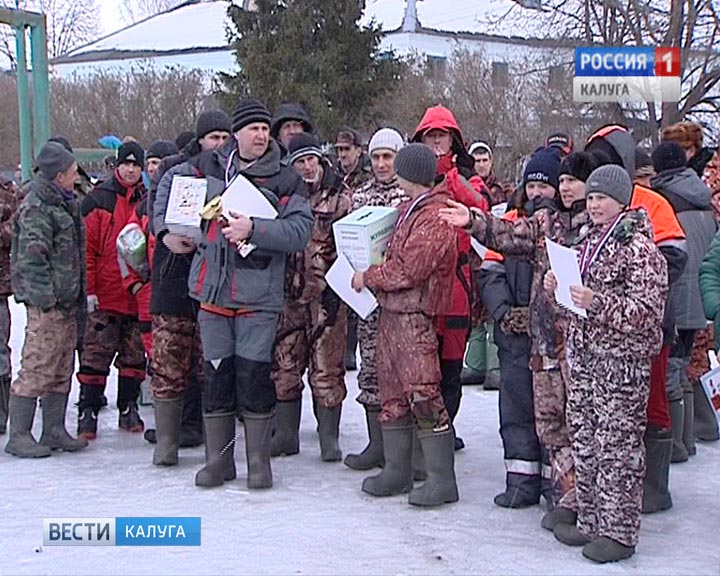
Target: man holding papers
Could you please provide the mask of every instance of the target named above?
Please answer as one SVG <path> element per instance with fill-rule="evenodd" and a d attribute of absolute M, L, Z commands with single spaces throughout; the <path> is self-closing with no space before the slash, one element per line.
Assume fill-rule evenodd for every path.
<path fill-rule="evenodd" d="M 309 190 L 309 200 L 314 219 L 314 225 L 311 238 L 304 250 L 288 256 L 285 299 L 280 319 L 274 356 L 272 378 L 277 393 L 276 426 L 271 449 L 272 456 L 297 454 L 299 450 L 299 434 L 302 392 L 302 375 L 309 368 L 308 381 L 311 388 L 317 421 L 322 461 L 338 462 L 342 455 L 338 443 L 341 408 L 347 393 L 345 383 L 345 351 L 347 332 L 347 307 L 326 283 L 325 276 L 337 257 L 332 224 L 349 213 L 351 205 L 349 190 L 323 155 L 316 136 L 305 133 L 294 135 L 289 144 L 288 164 L 301 176 Z"/>
<path fill-rule="evenodd" d="M 271 423 L 276 401 L 275 389 L 270 376 L 277 323 L 284 296 L 285 263 L 288 255 L 303 250 L 310 236 L 313 220 L 301 178 L 290 168 L 281 165 L 280 147 L 269 137 L 270 113 L 262 103 L 253 99 L 240 100 L 233 116 L 232 129 L 234 138 L 219 150 L 206 151 L 168 172 L 160 186 L 170 186 L 172 175 L 204 177 L 208 182 L 208 202 L 220 196 L 236 176 L 242 176 L 256 188 L 248 191 L 250 205 L 252 193 L 262 194 L 273 206 L 278 216 L 274 219 L 249 217 L 240 211 L 233 211 L 227 219 L 220 217 L 202 222 L 202 236 L 192 262 L 189 280 L 189 295 L 200 303 L 199 321 L 205 362 L 204 417 L 206 436 L 206 466 L 196 474 L 196 485 L 210 487 L 235 478 L 234 445 L 236 414 L 241 414 L 244 420 L 249 489 L 272 487 L 270 460 Z"/>

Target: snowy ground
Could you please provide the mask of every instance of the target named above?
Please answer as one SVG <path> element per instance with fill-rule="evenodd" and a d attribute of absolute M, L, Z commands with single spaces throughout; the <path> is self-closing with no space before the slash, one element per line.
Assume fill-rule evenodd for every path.
<path fill-rule="evenodd" d="M 244 483 L 244 453 L 235 450 L 240 478 L 216 490 L 199 490 L 193 486 L 194 475 L 204 462 L 203 448 L 181 451 L 181 465 L 172 469 L 159 469 L 151 465 L 152 448 L 140 436 L 117 431 L 113 384 L 108 389 L 111 406 L 100 414 L 99 438 L 85 451 L 77 454 L 55 454 L 49 459 L 28 462 L 0 453 L 1 503 L 3 553 L 0 557 L 0 574 L 508 574 L 687 574 L 720 575 L 718 495 L 720 491 L 720 445 L 699 445 L 696 458 L 672 468 L 673 510 L 643 519 L 640 544 L 634 558 L 618 565 L 599 566 L 583 559 L 579 550 L 564 547 L 538 525 L 543 512 L 539 507 L 518 511 L 503 510 L 492 503 L 493 496 L 503 487 L 502 450 L 497 430 L 497 394 L 466 387 L 457 429 L 468 447 L 457 455 L 456 464 L 461 502 L 435 511 L 412 509 L 403 496 L 378 500 L 363 494 L 359 487 L 366 473 L 352 471 L 341 464 L 321 463 L 310 402 L 305 403 L 301 436 L 301 455 L 273 460 L 274 489 L 249 493 Z M 41 542 L 43 517 L 113 517 L 117 516 L 200 516 L 202 520 L 202 547 L 194 548 L 47 547 L 36 553 Z M 357 388 L 354 374 L 347 377 L 349 392 L 343 415 L 341 443 L 345 453 L 361 449 L 365 444 L 364 415 L 353 399 Z M 13 305 L 13 358 L 17 369 L 25 311 Z M 153 422 L 152 409 L 141 409 L 147 426 Z M 68 428 L 75 433 L 74 410 L 68 414 Z"/>

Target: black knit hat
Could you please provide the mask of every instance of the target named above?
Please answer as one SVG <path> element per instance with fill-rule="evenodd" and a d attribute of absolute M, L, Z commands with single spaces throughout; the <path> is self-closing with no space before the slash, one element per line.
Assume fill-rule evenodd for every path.
<path fill-rule="evenodd" d="M 651 158 L 649 154 L 643 149 L 639 145 L 635 149 L 635 166 L 636 170 L 643 167 L 652 167 L 653 163 Z"/>
<path fill-rule="evenodd" d="M 277 138 L 280 130 L 283 124 L 288 121 L 294 120 L 301 123 L 304 131 L 309 133 L 313 132 L 313 127 L 309 116 L 305 110 L 297 103 L 283 103 L 274 111 L 272 119 L 270 133 L 273 138 Z"/>
<path fill-rule="evenodd" d="M 591 172 L 599 166 L 594 156 L 589 153 L 583 152 L 573 152 L 562 160 L 559 169 L 559 175 L 567 174 L 582 182 L 586 182 Z"/>
<path fill-rule="evenodd" d="M 144 166 L 144 152 L 141 146 L 136 141 L 131 141 L 121 145 L 118 149 L 117 154 L 117 164 L 118 166 L 124 163 L 132 163 L 142 167 Z"/>
<path fill-rule="evenodd" d="M 304 156 L 313 155 L 321 159 L 322 157 L 322 150 L 319 142 L 316 136 L 303 132 L 293 136 L 288 146 L 289 160 L 288 159 L 290 165 Z"/>
<path fill-rule="evenodd" d="M 196 128 L 195 135 L 199 140 L 211 132 L 218 131 L 230 133 L 232 128 L 232 124 L 229 116 L 220 110 L 209 110 L 201 113 L 198 117 L 196 124 Z"/>
<path fill-rule="evenodd" d="M 186 147 L 195 136 L 195 133 L 191 131 L 182 131 L 175 139 L 175 144 L 179 151 Z"/>
<path fill-rule="evenodd" d="M 396 174 L 400 177 L 408 181 L 418 184 L 431 186 L 433 184 L 437 170 L 437 159 L 435 155 L 429 147 L 423 144 L 417 143 L 411 143 L 400 149 L 395 158 L 394 163 Z"/>
<path fill-rule="evenodd" d="M 653 151 L 651 156 L 653 165 L 655 170 L 658 174 L 664 171 L 673 169 L 684 168 L 687 166 L 687 159 L 683 148 L 675 142 L 671 141 L 664 141 Z"/>
<path fill-rule="evenodd" d="M 271 116 L 269 111 L 259 100 L 250 98 L 240 100 L 234 112 L 232 120 L 232 132 L 234 133 L 238 131 L 249 124 L 259 122 L 264 123 L 270 126 L 271 122 Z"/>
<path fill-rule="evenodd" d="M 48 141 L 41 149 L 36 160 L 40 171 L 47 179 L 52 180 L 60 173 L 66 172 L 72 165 L 75 161 L 73 155 L 60 143 Z"/>
<path fill-rule="evenodd" d="M 164 140 L 157 140 L 150 145 L 146 154 L 146 160 L 153 158 L 163 159 L 163 158 L 174 155 L 179 153 L 177 146 L 172 142 Z"/>
<path fill-rule="evenodd" d="M 548 184 L 557 190 L 559 185 L 559 178 L 560 156 L 558 151 L 554 148 L 540 148 L 531 157 L 526 166 L 523 177 L 523 186 L 532 181 L 539 182 L 543 182 Z"/>

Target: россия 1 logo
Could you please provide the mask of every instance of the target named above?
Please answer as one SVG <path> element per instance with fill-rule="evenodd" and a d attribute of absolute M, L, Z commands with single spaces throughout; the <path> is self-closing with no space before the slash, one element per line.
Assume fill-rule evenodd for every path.
<path fill-rule="evenodd" d="M 579 102 L 679 102 L 681 91 L 681 79 L 680 52 L 679 48 L 624 47 L 620 48 L 609 48 L 586 47 L 575 49 L 575 75 L 573 81 L 574 100 Z"/>

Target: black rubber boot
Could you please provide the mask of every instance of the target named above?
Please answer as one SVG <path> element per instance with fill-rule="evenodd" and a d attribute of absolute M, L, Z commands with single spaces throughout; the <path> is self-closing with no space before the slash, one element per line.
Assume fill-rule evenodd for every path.
<path fill-rule="evenodd" d="M 669 474 L 673 445 L 673 433 L 671 429 L 663 430 L 649 424 L 644 436 L 646 452 L 646 471 L 643 483 L 643 490 L 642 513 L 649 514 L 672 508 L 673 503 L 669 489 Z"/>
<path fill-rule="evenodd" d="M 157 442 L 153 455 L 153 464 L 157 466 L 172 466 L 177 465 L 180 440 L 180 430 L 182 418 L 183 397 L 169 399 L 162 399 L 154 398 L 153 402 L 155 414 L 156 432 Z"/>
<path fill-rule="evenodd" d="M 543 517 L 541 523 L 541 527 L 552 532 L 560 524 L 575 525 L 577 520 L 577 512 L 564 508 L 557 507 L 546 513 Z"/>
<path fill-rule="evenodd" d="M 418 430 L 416 435 L 422 447 L 427 474 L 427 479 L 423 485 L 410 491 L 408 502 L 412 505 L 424 507 L 433 507 L 455 502 L 459 499 L 454 467 L 454 433 L 451 426 L 447 430 L 439 432 Z"/>
<path fill-rule="evenodd" d="M 576 525 L 572 524 L 561 523 L 556 525 L 553 531 L 555 538 L 559 541 L 569 546 L 576 547 L 584 546 L 590 542 L 590 539 L 581 534 Z"/>
<path fill-rule="evenodd" d="M 97 436 L 97 420 L 98 414 L 101 408 L 104 386 L 81 384 L 78 405 L 78 414 L 77 437 L 88 440 L 94 440 Z"/>
<path fill-rule="evenodd" d="M 202 487 L 214 487 L 221 486 L 224 482 L 236 479 L 236 471 L 234 457 L 235 431 L 235 413 L 214 413 L 204 415 L 206 465 L 196 474 L 195 485 Z"/>
<path fill-rule="evenodd" d="M 51 449 L 37 442 L 31 432 L 37 404 L 37 398 L 30 398 L 11 395 L 9 402 L 9 439 L 5 448 L 6 453 L 22 458 L 39 458 L 51 456 Z"/>
<path fill-rule="evenodd" d="M 602 536 L 585 545 L 582 552 L 583 556 L 598 563 L 605 563 L 614 562 L 629 558 L 634 555 L 635 547 L 630 546 L 626 546 L 610 538 Z"/>
<path fill-rule="evenodd" d="M 412 448 L 415 429 L 413 422 L 409 417 L 397 423 L 382 425 L 383 444 L 385 465 L 382 471 L 377 475 L 365 478 L 362 484 L 362 491 L 371 495 L 381 497 L 407 493 L 413 488 L 412 467 Z"/>
<path fill-rule="evenodd" d="M 144 423 L 139 414 L 137 401 L 138 402 L 142 380 L 135 378 L 121 376 L 118 380 L 118 392 L 117 405 L 119 414 L 118 419 L 118 427 L 123 430 L 134 433 L 139 433 L 144 431 Z"/>
<path fill-rule="evenodd" d="M 318 421 L 318 430 L 322 461 L 327 462 L 338 462 L 342 460 L 342 452 L 339 446 L 339 428 L 342 409 L 341 404 L 332 408 L 328 408 L 318 405 L 317 409 Z"/>
<path fill-rule="evenodd" d="M 382 467 L 384 463 L 382 431 L 378 419 L 380 412 L 379 408 L 365 406 L 365 410 L 369 441 L 368 444 L 362 452 L 358 454 L 350 454 L 345 457 L 344 464 L 350 468 L 356 470 L 369 470 L 376 467 Z"/>
<path fill-rule="evenodd" d="M 272 431 L 272 413 L 262 414 L 247 412 L 243 412 L 243 419 L 245 430 L 245 437 L 247 468 L 247 489 L 263 489 L 272 487 L 273 482 L 270 458 L 270 451 Z"/>
<path fill-rule="evenodd" d="M 9 375 L 0 376 L 0 435 L 6 433 L 8 416 L 10 393 L 11 380 Z"/>
<path fill-rule="evenodd" d="M 694 421 L 694 392 L 685 392 L 683 400 L 684 404 L 683 433 L 683 443 L 690 457 L 696 455 L 696 450 L 694 433 L 693 429 Z"/>
<path fill-rule="evenodd" d="M 711 442 L 720 440 L 720 429 L 714 409 L 709 401 L 700 381 L 693 384 L 694 394 L 694 422 L 693 427 L 695 438 L 702 441 Z"/>
<path fill-rule="evenodd" d="M 424 456 L 422 446 L 416 432 L 413 437 L 412 461 L 413 473 L 413 481 L 425 481 L 427 478 L 427 474 Z"/>
<path fill-rule="evenodd" d="M 60 394 L 50 393 L 42 396 L 43 431 L 39 443 L 51 449 L 56 449 L 71 452 L 75 452 L 83 449 L 88 446 L 88 440 L 81 438 L 75 439 L 70 436 L 65 427 L 65 421 L 68 399 L 68 394 Z"/>
<path fill-rule="evenodd" d="M 683 441 L 684 423 L 685 408 L 683 399 L 669 402 L 669 406 L 672 426 L 673 440 L 673 446 L 671 463 L 677 463 L 686 462 L 690 457 Z"/>
<path fill-rule="evenodd" d="M 301 400 L 293 401 L 277 401 L 275 411 L 275 429 L 272 436 L 271 445 L 271 456 L 275 457 L 283 455 L 288 456 L 294 455 L 299 453 L 299 432 L 301 416 Z"/>

